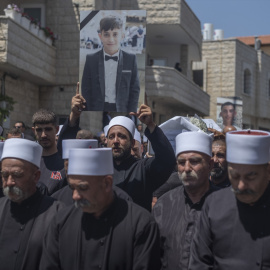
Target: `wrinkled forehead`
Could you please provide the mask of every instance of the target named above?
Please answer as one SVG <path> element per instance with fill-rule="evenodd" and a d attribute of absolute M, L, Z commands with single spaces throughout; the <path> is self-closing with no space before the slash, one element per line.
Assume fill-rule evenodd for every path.
<path fill-rule="evenodd" d="M 184 151 L 186 152 L 182 152 L 177 156 L 177 160 L 183 159 L 196 158 L 200 158 L 202 159 L 209 158 L 209 156 L 203 153 L 194 151 Z"/>
<path fill-rule="evenodd" d="M 108 132 L 108 137 L 110 134 L 117 133 L 123 133 L 121 134 L 129 135 L 129 131 L 124 127 L 120 125 L 115 125 L 111 127 Z"/>
<path fill-rule="evenodd" d="M 2 165 L 1 163 L 2 168 L 6 167 L 10 167 L 11 168 L 15 167 L 23 169 L 27 169 L 35 167 L 34 165 L 27 161 L 26 160 L 9 157 L 2 159 Z"/>
<path fill-rule="evenodd" d="M 214 140 L 212 144 L 212 148 L 213 147 L 221 146 L 226 148 L 226 144 L 225 140 Z"/>
<path fill-rule="evenodd" d="M 87 184 L 91 184 L 95 182 L 99 182 L 104 176 L 100 176 L 86 175 L 69 175 L 68 177 L 68 181 L 71 186 L 71 184 L 74 185 Z"/>

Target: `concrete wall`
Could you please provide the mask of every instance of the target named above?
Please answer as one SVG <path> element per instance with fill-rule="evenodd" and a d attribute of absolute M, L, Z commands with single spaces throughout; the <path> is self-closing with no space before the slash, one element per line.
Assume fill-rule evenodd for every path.
<path fill-rule="evenodd" d="M 162 45 L 152 44 L 148 44 L 148 45 L 147 49 L 150 56 L 150 58 L 164 58 L 167 60 L 167 64 L 166 66 L 170 67 L 174 67 L 176 62 L 181 62 L 180 53 L 180 46 L 178 45 L 165 45 L 167 44 Z"/>
<path fill-rule="evenodd" d="M 181 0 L 168 0 L 164 1 L 156 0 L 138 0 L 139 9 L 147 10 L 147 23 L 150 24 L 179 24 L 180 22 L 180 6 Z"/>

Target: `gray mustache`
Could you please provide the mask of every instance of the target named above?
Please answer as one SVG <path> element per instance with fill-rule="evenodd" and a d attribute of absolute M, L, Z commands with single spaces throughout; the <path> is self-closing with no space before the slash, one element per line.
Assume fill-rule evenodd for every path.
<path fill-rule="evenodd" d="M 76 208 L 80 208 L 88 206 L 90 206 L 90 202 L 89 201 L 85 199 L 80 199 L 82 200 L 75 201 L 74 204 Z"/>
<path fill-rule="evenodd" d="M 242 190 L 231 188 L 231 190 L 232 190 L 234 194 L 245 195 L 253 195 L 256 193 L 252 190 L 248 189 Z"/>

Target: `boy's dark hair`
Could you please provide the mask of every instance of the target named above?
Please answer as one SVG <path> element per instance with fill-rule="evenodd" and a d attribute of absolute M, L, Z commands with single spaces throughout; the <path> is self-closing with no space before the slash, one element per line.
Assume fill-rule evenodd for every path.
<path fill-rule="evenodd" d="M 118 29 L 122 29 L 123 25 L 123 21 L 118 17 L 112 16 L 108 17 L 105 17 L 101 19 L 100 24 L 100 34 L 103 30 L 104 31 L 112 30 L 116 28 Z"/>
<path fill-rule="evenodd" d="M 221 111 L 223 107 L 226 106 L 233 106 L 234 110 L 235 110 L 235 104 L 234 104 L 230 102 L 226 102 L 222 104 L 221 107 Z"/>
<path fill-rule="evenodd" d="M 53 124 L 55 127 L 57 124 L 57 119 L 55 113 L 46 109 L 41 109 L 34 113 L 34 114 L 32 118 L 32 124 L 34 128 L 36 124 Z"/>

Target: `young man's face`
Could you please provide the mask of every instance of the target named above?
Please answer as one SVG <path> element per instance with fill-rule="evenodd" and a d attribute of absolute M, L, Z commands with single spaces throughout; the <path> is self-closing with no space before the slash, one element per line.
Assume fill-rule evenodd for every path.
<path fill-rule="evenodd" d="M 223 125 L 225 126 L 232 125 L 234 117 L 235 117 L 236 113 L 233 106 L 231 105 L 225 105 L 227 106 L 223 106 L 222 111 L 221 109 L 220 115 L 223 119 Z"/>
<path fill-rule="evenodd" d="M 59 127 L 54 125 L 51 123 L 47 124 L 36 124 L 35 127 L 32 128 L 35 134 L 36 138 L 41 146 L 46 149 L 49 149 L 55 146 L 56 144 L 55 138 L 57 133 L 59 129 Z"/>
<path fill-rule="evenodd" d="M 104 50 L 107 54 L 113 55 L 114 54 L 119 50 L 121 43 L 121 41 L 124 37 L 124 35 L 121 29 L 113 28 L 115 29 L 111 30 L 110 29 L 107 31 L 102 30 L 100 34 L 99 32 L 100 41 L 101 40 L 103 44 Z"/>

